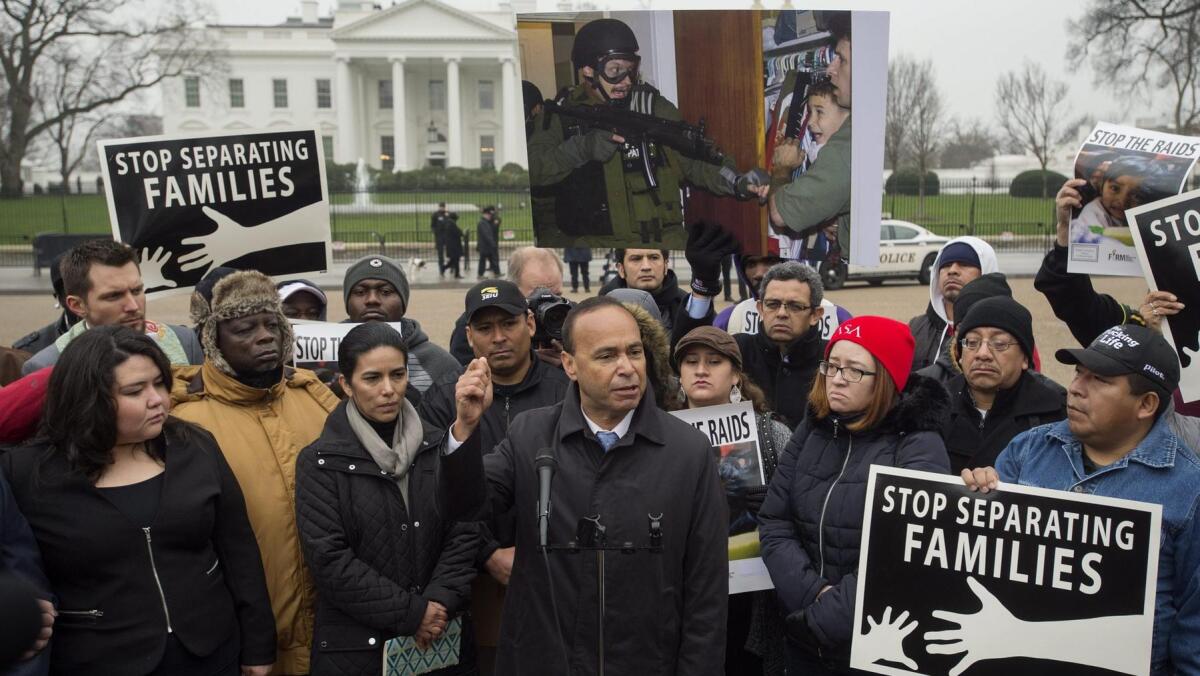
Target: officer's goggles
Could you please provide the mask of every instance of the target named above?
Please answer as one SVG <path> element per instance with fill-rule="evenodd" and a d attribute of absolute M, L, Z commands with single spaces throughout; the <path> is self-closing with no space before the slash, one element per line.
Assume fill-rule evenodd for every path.
<path fill-rule="evenodd" d="M 637 73 L 641 58 L 635 54 L 610 54 L 601 58 L 598 65 L 595 69 L 598 75 L 605 81 L 613 85 L 619 84 L 628 77 L 634 83 L 637 78 Z"/>

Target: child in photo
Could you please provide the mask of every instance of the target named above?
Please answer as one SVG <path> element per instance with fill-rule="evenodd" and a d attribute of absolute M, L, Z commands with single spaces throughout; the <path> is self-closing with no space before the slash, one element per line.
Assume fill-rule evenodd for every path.
<path fill-rule="evenodd" d="M 1128 228 L 1124 211 L 1144 203 L 1142 184 L 1153 170 L 1152 161 L 1142 157 L 1121 157 L 1109 163 L 1098 196 L 1083 207 L 1071 224 L 1071 235 L 1074 242 L 1096 243 L 1105 235 L 1105 231 L 1112 228 Z"/>

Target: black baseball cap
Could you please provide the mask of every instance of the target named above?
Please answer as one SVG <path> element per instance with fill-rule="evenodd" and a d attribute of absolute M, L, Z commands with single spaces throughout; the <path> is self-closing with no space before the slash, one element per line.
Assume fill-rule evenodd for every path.
<path fill-rule="evenodd" d="M 1164 337 L 1151 329 L 1142 326 L 1128 324 L 1111 327 L 1095 339 L 1086 349 L 1061 349 L 1056 352 L 1056 357 L 1059 362 L 1072 365 L 1082 365 L 1091 371 L 1104 376 L 1115 376 L 1131 374 L 1140 374 L 1169 394 L 1177 388 L 1180 377 L 1180 366 L 1176 352 Z"/>
<path fill-rule="evenodd" d="M 522 315 L 528 311 L 528 303 L 525 297 L 520 291 L 516 284 L 506 280 L 486 280 L 476 284 L 467 292 L 465 300 L 465 308 L 468 321 L 480 310 L 487 308 L 496 307 L 501 309 L 512 315 Z"/>

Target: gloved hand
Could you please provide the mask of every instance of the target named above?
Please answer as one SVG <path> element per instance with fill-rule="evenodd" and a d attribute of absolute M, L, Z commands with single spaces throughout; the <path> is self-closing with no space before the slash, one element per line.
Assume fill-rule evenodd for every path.
<path fill-rule="evenodd" d="M 605 162 L 615 154 L 620 146 L 610 131 L 594 129 L 586 133 L 572 137 L 563 143 L 562 147 L 564 152 L 570 159 L 576 168 L 580 167 L 590 161 Z"/>
<path fill-rule="evenodd" d="M 721 289 L 720 282 L 721 263 L 724 258 L 739 251 L 740 247 L 736 239 L 718 224 L 700 221 L 689 227 L 687 242 L 685 248 L 685 256 L 692 270 L 691 288 L 698 294 L 711 297 L 719 294 Z"/>
<path fill-rule="evenodd" d="M 743 493 L 743 500 L 747 511 L 751 514 L 757 517 L 757 515 L 762 506 L 768 491 L 768 486 L 756 486 L 746 488 Z"/>
<path fill-rule="evenodd" d="M 734 187 L 736 199 L 743 200 L 754 198 L 766 198 L 764 189 L 770 185 L 770 177 L 763 169 L 756 167 L 742 174 L 737 177 Z"/>

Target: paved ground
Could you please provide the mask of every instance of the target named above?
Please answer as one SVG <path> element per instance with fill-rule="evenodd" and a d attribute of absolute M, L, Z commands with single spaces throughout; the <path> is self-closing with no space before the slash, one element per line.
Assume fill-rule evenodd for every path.
<path fill-rule="evenodd" d="M 880 287 L 853 285 L 828 295 L 831 299 L 855 314 L 878 314 L 904 320 L 924 311 L 928 301 L 928 288 L 914 283 L 890 282 Z M 1057 348 L 1076 346 L 1066 327 L 1054 318 L 1047 302 L 1033 287 L 1031 277 L 1017 277 L 1011 280 L 1016 299 L 1031 309 L 1035 321 L 1034 330 L 1045 373 L 1064 384 L 1070 377 L 1070 370 L 1054 361 L 1053 354 Z M 408 315 L 418 320 L 433 342 L 447 347 L 455 319 L 462 312 L 464 287 L 422 287 L 413 289 Z M 47 293 L 12 293 L 1 297 L 0 344 L 7 345 L 26 333 L 50 321 L 57 314 Z M 1095 277 L 1096 288 L 1132 305 L 1138 305 L 1146 290 L 1144 281 L 1139 278 Z M 151 300 L 148 313 L 152 319 L 174 323 L 187 323 L 188 299 L 186 295 Z M 329 318 L 335 322 L 346 317 L 340 290 L 331 290 Z M 1027 265 L 1016 265 L 1022 261 L 1001 261 L 1001 268 L 1020 274 Z M 9 281 L 0 274 L 0 289 Z M 436 283 L 436 275 L 424 275 L 431 277 L 427 282 Z M 593 261 L 593 275 L 600 266 Z M 582 299 L 584 294 L 573 294 L 576 300 Z M 1036 263 L 1026 274 L 1031 274 L 1036 268 Z"/>

